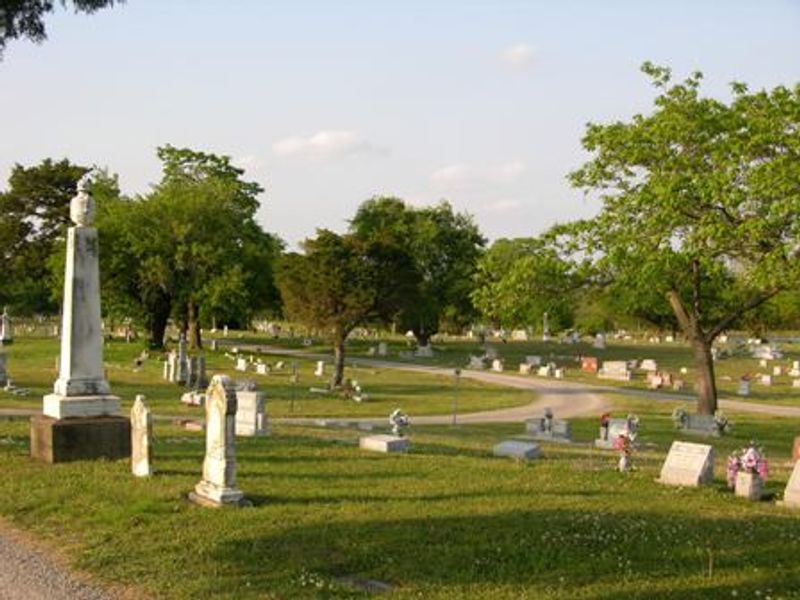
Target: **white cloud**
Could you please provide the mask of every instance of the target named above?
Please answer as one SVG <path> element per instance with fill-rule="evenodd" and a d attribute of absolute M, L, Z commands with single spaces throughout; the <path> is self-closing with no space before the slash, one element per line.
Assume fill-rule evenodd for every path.
<path fill-rule="evenodd" d="M 526 170 L 526 166 L 522 161 L 516 160 L 510 162 L 493 165 L 487 171 L 487 178 L 490 182 L 504 184 L 514 183 Z"/>
<path fill-rule="evenodd" d="M 484 208 L 484 212 L 503 213 L 511 212 L 521 206 L 521 201 L 514 199 L 501 199 L 488 204 Z"/>
<path fill-rule="evenodd" d="M 356 132 L 349 130 L 322 130 L 306 137 L 300 136 L 289 137 L 276 141 L 272 147 L 274 154 L 283 157 L 300 157 L 326 159 L 340 157 L 360 153 L 380 153 L 380 151 L 364 139 Z"/>
<path fill-rule="evenodd" d="M 502 60 L 511 67 L 520 68 L 530 65 L 533 61 L 534 57 L 534 50 L 530 45 L 523 43 L 518 43 L 504 50 L 501 55 Z"/>
<path fill-rule="evenodd" d="M 447 165 L 438 169 L 431 174 L 430 181 L 439 188 L 449 189 L 482 188 L 487 186 L 506 185 L 514 183 L 526 170 L 526 166 L 520 159 L 480 168 L 461 163 Z"/>
<path fill-rule="evenodd" d="M 263 165 L 263 161 L 258 157 L 254 155 L 248 155 L 239 157 L 233 159 L 233 165 L 246 171 L 252 171 L 259 170 Z"/>
<path fill-rule="evenodd" d="M 471 177 L 471 170 L 466 164 L 452 164 L 440 168 L 433 172 L 430 177 L 433 183 L 440 187 L 445 187 L 449 188 L 461 186 L 468 182 Z"/>

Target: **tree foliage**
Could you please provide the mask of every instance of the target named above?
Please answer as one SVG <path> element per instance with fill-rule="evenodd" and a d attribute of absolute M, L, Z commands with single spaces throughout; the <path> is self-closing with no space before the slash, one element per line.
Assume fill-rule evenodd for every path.
<path fill-rule="evenodd" d="M 89 168 L 73 164 L 67 158 L 57 162 L 49 158 L 37 165 L 28 167 L 17 164 L 13 167 L 9 180 L 8 191 L 0 193 L 0 258 L 2 258 L 3 284 L 0 288 L 0 304 L 11 304 L 19 313 L 52 312 L 58 308 L 50 293 L 51 285 L 48 261 L 69 222 L 69 202 L 76 192 L 77 181 Z"/>
<path fill-rule="evenodd" d="M 403 328 L 413 331 L 420 344 L 426 345 L 430 337 L 443 328 L 458 329 L 469 323 L 475 314 L 470 298 L 477 261 L 485 242 L 472 218 L 465 213 L 455 213 L 447 201 L 431 207 L 413 208 L 394 197 L 377 197 L 362 203 L 351 223 L 351 233 L 370 243 L 380 242 L 408 257 L 409 267 L 402 275 L 395 273 L 394 280 L 406 288 L 393 319 Z"/>
<path fill-rule="evenodd" d="M 544 238 L 498 239 L 481 258 L 478 263 L 475 289 L 472 293 L 473 303 L 483 316 L 497 326 L 524 328 L 542 323 L 544 313 L 548 313 L 548 321 L 551 329 L 558 330 L 571 325 L 574 307 L 576 282 L 572 265 L 561 258 L 553 247 L 547 244 Z"/>
<path fill-rule="evenodd" d="M 98 226 L 105 251 L 102 259 L 104 283 L 112 305 L 134 310 L 148 323 L 151 344 L 160 345 L 167 319 L 171 316 L 183 325 L 193 346 L 201 347 L 200 328 L 202 319 L 243 324 L 257 311 L 276 306 L 278 299 L 271 268 L 280 252 L 281 243 L 254 222 L 261 186 L 241 180 L 242 170 L 232 166 L 228 157 L 165 146 L 157 150 L 164 164 L 164 176 L 151 194 L 131 200 L 110 201 L 99 212 Z"/>
<path fill-rule="evenodd" d="M 603 203 L 598 217 L 566 226 L 561 231 L 586 260 L 596 260 L 597 269 L 638 300 L 659 298 L 670 307 L 679 326 L 693 345 L 697 366 L 702 375 L 697 410 L 707 414 L 716 410 L 716 390 L 709 347 L 718 334 L 735 324 L 744 314 L 786 289 L 797 289 L 800 278 L 797 256 L 800 240 L 800 130 L 800 86 L 750 93 L 743 84 L 733 84 L 730 103 L 700 96 L 701 73 L 694 73 L 681 83 L 672 84 L 670 70 L 646 63 L 643 68 L 659 91 L 652 114 L 635 116 L 629 121 L 589 125 L 582 142 L 593 158 L 570 176 L 572 182 Z"/>
<path fill-rule="evenodd" d="M 289 318 L 321 330 L 329 336 L 333 344 L 335 357 L 333 385 L 341 385 L 343 376 L 345 341 L 350 332 L 356 327 L 374 318 L 381 309 L 381 283 L 385 265 L 381 259 L 374 251 L 376 247 L 352 235 L 340 235 L 325 229 L 318 230 L 316 238 L 307 239 L 303 244 L 304 253 L 289 253 L 283 257 L 278 273 L 278 281 L 285 315 Z"/>

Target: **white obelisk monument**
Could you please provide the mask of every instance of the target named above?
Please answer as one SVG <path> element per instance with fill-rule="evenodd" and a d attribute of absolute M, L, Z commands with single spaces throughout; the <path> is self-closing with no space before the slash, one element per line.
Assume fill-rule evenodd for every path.
<path fill-rule="evenodd" d="M 101 457 L 118 458 L 130 456 L 130 425 L 128 419 L 121 418 L 120 399 L 112 394 L 104 373 L 103 362 L 103 335 L 101 323 L 98 232 L 92 225 L 94 207 L 90 192 L 91 172 L 83 176 L 78 183 L 76 196 L 71 201 L 70 216 L 75 226 L 68 228 L 59 376 L 54 385 L 54 391 L 44 397 L 43 416 L 32 418 L 31 439 L 31 452 L 34 457 L 53 462 Z"/>

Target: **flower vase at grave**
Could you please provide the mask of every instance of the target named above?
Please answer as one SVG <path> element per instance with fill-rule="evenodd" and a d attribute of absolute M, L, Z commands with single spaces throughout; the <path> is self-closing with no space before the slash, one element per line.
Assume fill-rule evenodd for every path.
<path fill-rule="evenodd" d="M 761 499 L 763 490 L 763 482 L 760 476 L 756 473 L 752 473 L 744 471 L 739 471 L 736 476 L 735 489 L 736 496 L 744 497 L 752 501 L 758 501 Z"/>

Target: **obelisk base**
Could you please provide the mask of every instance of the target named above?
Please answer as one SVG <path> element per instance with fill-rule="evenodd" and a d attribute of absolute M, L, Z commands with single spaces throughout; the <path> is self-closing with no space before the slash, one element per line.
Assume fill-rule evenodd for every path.
<path fill-rule="evenodd" d="M 129 458 L 131 453 L 130 420 L 124 417 L 118 416 L 102 416 L 82 418 L 55 419 L 45 415 L 38 415 L 31 418 L 30 446 L 32 458 L 49 463 L 56 463 L 80 460 L 92 460 L 103 458 L 113 460 Z"/>
<path fill-rule="evenodd" d="M 245 498 L 243 492 L 235 488 L 225 487 L 227 488 L 220 487 L 206 481 L 202 481 L 196 485 L 194 492 L 190 492 L 188 496 L 190 501 L 196 504 L 207 507 L 220 507 L 224 506 L 243 507 L 253 506 L 251 502 Z"/>
<path fill-rule="evenodd" d="M 112 395 L 68 396 L 54 393 L 44 396 L 43 407 L 43 414 L 54 419 L 60 419 L 78 417 L 121 416 L 120 398 Z"/>

